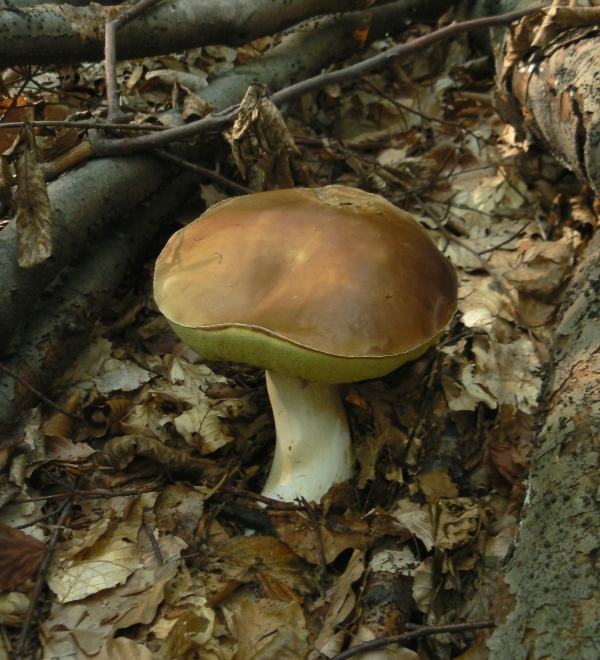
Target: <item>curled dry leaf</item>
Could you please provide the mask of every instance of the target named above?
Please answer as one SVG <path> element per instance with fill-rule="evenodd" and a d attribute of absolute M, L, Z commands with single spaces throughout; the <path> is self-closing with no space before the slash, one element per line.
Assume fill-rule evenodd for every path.
<path fill-rule="evenodd" d="M 42 263 L 52 255 L 53 249 L 53 238 L 52 215 L 43 168 L 37 161 L 33 152 L 28 149 L 16 161 L 17 181 L 17 214 L 16 218 L 18 242 L 18 263 L 21 268 L 32 268 Z"/>
<path fill-rule="evenodd" d="M 452 499 L 441 499 L 439 503 L 439 513 L 435 544 L 436 548 L 447 550 L 463 546 L 472 541 L 479 531 L 481 514 L 477 500 L 469 497 L 461 497 Z"/>
<path fill-rule="evenodd" d="M 29 606 L 30 600 L 28 596 L 19 592 L 13 592 L 0 594 L 0 625 L 15 627 L 22 625 Z"/>
<path fill-rule="evenodd" d="M 263 171 L 263 185 L 265 189 L 290 188 L 294 186 L 294 181 L 291 173 L 289 159 L 292 153 L 300 153 L 278 109 L 270 100 L 262 86 L 255 84 L 250 86 L 240 106 L 238 114 L 231 130 L 225 136 L 231 144 L 233 155 L 242 176 L 246 178 L 248 168 L 255 164 Z"/>
<path fill-rule="evenodd" d="M 45 545 L 33 537 L 4 523 L 0 523 L 0 589 L 12 591 L 20 584 L 33 575 L 43 559 L 45 551 Z"/>

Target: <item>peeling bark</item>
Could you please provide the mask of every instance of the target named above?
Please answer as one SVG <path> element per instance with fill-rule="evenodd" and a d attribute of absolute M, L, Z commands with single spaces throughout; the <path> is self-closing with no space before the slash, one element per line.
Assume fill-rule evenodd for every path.
<path fill-rule="evenodd" d="M 40 303 L 28 326 L 18 353 L 5 364 L 33 387 L 44 391 L 88 341 L 93 324 L 126 273 L 146 253 L 149 243 L 160 227 L 189 197 L 197 186 L 198 175 L 185 173 L 150 198 L 149 203 L 137 209 L 119 223 L 119 229 L 107 228 L 103 235 L 82 255 L 81 263 L 65 270 Z M 35 404 L 35 396 L 5 373 L 0 373 L 0 427 L 13 421 L 21 409 Z"/>
<path fill-rule="evenodd" d="M 238 46 L 260 37 L 273 34 L 311 17 L 324 14 L 362 9 L 371 4 L 366 0 L 236 0 L 198 1 L 194 0 L 177 0 L 173 2 L 163 2 L 119 31 L 117 45 L 118 58 L 125 59 L 162 54 L 200 46 L 217 44 Z M 44 4 L 25 8 L 0 8 L 0 62 L 2 67 L 17 65 L 88 61 L 103 60 L 104 23 L 120 11 L 120 7 L 105 7 L 95 4 L 85 7 L 75 7 L 71 5 Z M 426 4 L 431 12 L 450 4 L 448 0 L 430 0 L 426 3 L 415 0 L 401 0 L 407 19 L 416 6 Z"/>
<path fill-rule="evenodd" d="M 544 54 L 535 54 L 536 64 L 526 62 L 516 69 L 512 77 L 512 92 L 519 103 L 525 125 L 563 165 L 575 172 L 581 180 L 589 182 L 598 195 L 600 191 L 600 96 L 598 80 L 600 68 L 600 36 L 597 29 L 592 32 L 588 29 L 569 33 L 552 45 L 544 49 Z"/>
<path fill-rule="evenodd" d="M 555 336 L 555 344 L 550 360 L 548 376 L 542 399 L 541 426 L 532 458 L 527 501 L 512 555 L 508 563 L 504 578 L 511 591 L 497 598 L 497 609 L 509 612 L 488 641 L 492 658 L 518 660 L 528 658 L 557 658 L 597 659 L 600 647 L 600 595 L 598 565 L 600 546 L 600 476 L 599 472 L 600 430 L 600 232 L 596 232 L 579 265 L 568 290 Z"/>

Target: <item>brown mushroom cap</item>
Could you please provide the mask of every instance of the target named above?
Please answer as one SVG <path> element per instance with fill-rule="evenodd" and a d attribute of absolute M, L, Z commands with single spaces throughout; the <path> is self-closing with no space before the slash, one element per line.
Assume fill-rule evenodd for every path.
<path fill-rule="evenodd" d="M 457 278 L 451 265 L 415 219 L 379 196 L 338 185 L 323 188 L 280 190 L 233 198 L 211 208 L 200 218 L 173 235 L 156 263 L 154 290 L 158 306 L 182 339 L 207 358 L 241 361 L 297 377 L 324 382 L 349 382 L 383 375 L 409 359 L 419 356 L 437 339 L 456 309 Z"/>

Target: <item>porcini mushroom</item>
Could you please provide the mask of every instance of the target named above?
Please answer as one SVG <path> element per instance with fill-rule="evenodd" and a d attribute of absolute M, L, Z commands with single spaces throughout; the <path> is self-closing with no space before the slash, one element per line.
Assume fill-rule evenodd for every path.
<path fill-rule="evenodd" d="M 457 278 L 451 265 L 416 220 L 381 197 L 336 184 L 320 189 L 277 190 L 230 199 L 214 206 L 172 237 L 157 260 L 154 285 L 156 303 L 179 337 L 205 358 L 243 362 L 265 368 L 277 434 L 274 462 L 262 494 L 288 502 L 300 496 L 317 503 L 332 485 L 352 477 L 353 464 L 348 423 L 337 384 L 379 377 L 421 354 L 438 339 L 456 309 Z"/>

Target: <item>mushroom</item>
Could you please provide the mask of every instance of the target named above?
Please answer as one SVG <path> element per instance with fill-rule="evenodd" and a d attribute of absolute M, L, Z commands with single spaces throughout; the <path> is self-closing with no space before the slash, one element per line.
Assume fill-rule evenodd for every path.
<path fill-rule="evenodd" d="M 265 368 L 268 391 L 274 415 L 277 439 L 273 464 L 262 494 L 288 502 L 300 496 L 316 502 L 334 485 L 353 476 L 350 430 L 337 385 L 381 376 L 424 353 L 438 338 L 456 310 L 457 279 L 453 268 L 418 222 L 380 196 L 335 184 L 321 189 L 283 189 L 233 198 L 217 204 L 172 237 L 157 260 L 153 290 L 159 308 L 180 338 L 205 358 L 243 362 Z"/>

